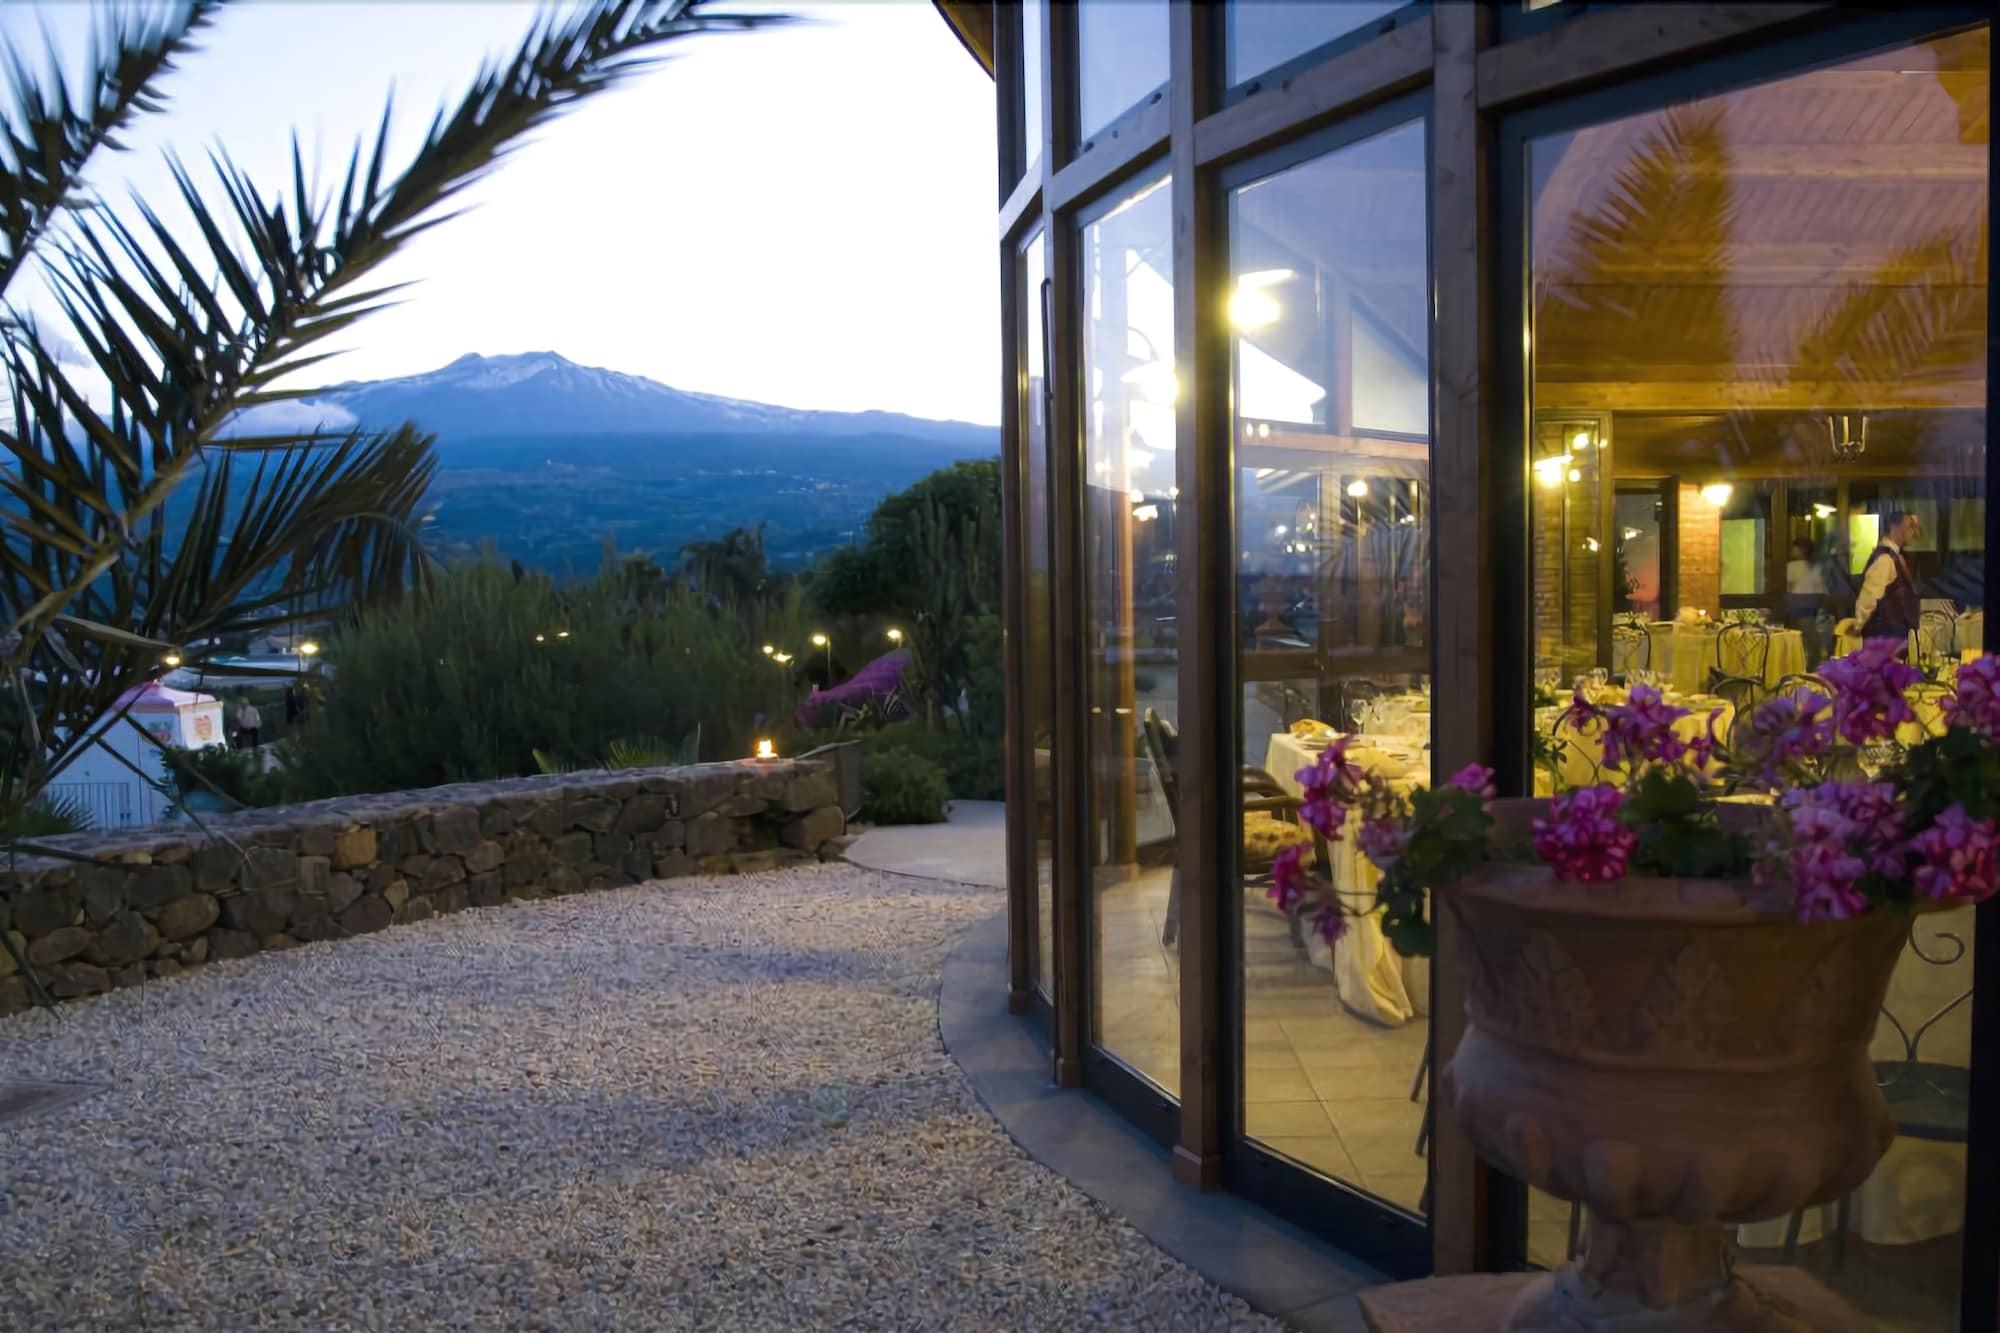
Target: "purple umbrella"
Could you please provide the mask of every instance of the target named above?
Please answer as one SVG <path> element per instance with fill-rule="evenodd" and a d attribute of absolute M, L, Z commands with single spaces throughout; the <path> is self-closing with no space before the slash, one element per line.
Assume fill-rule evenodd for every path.
<path fill-rule="evenodd" d="M 802 726 L 815 726 L 847 709 L 860 707 L 870 700 L 888 699 L 901 689 L 910 658 L 908 651 L 897 650 L 877 658 L 860 669 L 846 682 L 827 690 L 815 690 L 796 712 L 795 721 Z"/>

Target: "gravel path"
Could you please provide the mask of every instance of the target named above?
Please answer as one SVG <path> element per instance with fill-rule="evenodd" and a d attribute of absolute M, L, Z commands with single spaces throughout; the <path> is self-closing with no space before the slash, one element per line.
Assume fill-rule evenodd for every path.
<path fill-rule="evenodd" d="M 622 890 L 473 911 L 356 939 L 267 954 L 0 1023 L 0 1070 L 8 1079 L 97 1080 L 110 1089 L 71 1108 L 0 1126 L 0 1325 L 31 1328 L 758 1329 L 1280 1328 L 1202 1280 L 1016 1148 L 974 1098 L 937 1038 L 935 990 L 941 963 L 959 929 L 1000 905 L 994 891 L 835 867 Z"/>

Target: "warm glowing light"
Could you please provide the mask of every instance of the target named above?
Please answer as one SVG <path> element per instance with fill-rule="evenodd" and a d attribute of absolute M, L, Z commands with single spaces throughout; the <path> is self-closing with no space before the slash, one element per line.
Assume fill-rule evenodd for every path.
<path fill-rule="evenodd" d="M 1814 517 L 1824 519 L 1835 516 L 1836 510 L 1834 506 L 1822 503 L 1816 503 L 1812 506 Z"/>
<path fill-rule="evenodd" d="M 793 655 L 788 653 L 780 652 L 773 655 L 773 660 L 780 664 L 785 664 L 793 660 Z"/>
<path fill-rule="evenodd" d="M 1258 288 L 1239 286 L 1229 297 L 1228 312 L 1231 324 L 1238 330 L 1251 331 L 1266 327 L 1282 319 L 1282 307 L 1269 293 Z"/>
<path fill-rule="evenodd" d="M 1571 439 L 1570 443 L 1571 453 L 1582 453 L 1590 448 L 1592 443 L 1592 435 L 1587 429 L 1577 432 Z"/>
<path fill-rule="evenodd" d="M 1556 487 L 1562 483 L 1569 458 L 1566 454 L 1544 458 L 1536 461 L 1534 468 L 1538 478 L 1545 487 Z"/>
<path fill-rule="evenodd" d="M 887 632 L 887 637 L 893 642 L 900 643 L 904 637 L 903 632 L 900 628 L 890 628 Z"/>
<path fill-rule="evenodd" d="M 759 739 L 756 743 L 756 750 L 755 757 L 760 760 L 773 760 L 778 758 L 774 742 L 769 739 Z"/>
<path fill-rule="evenodd" d="M 545 635 L 540 633 L 534 634 L 534 641 L 538 643 L 545 642 Z"/>
<path fill-rule="evenodd" d="M 1593 537 L 1588 537 L 1584 539 L 1583 544 L 1586 550 L 1593 553 L 1598 552 L 1601 548 L 1599 541 Z"/>
<path fill-rule="evenodd" d="M 566 639 L 570 636 L 570 632 L 566 630 L 562 631 L 558 631 L 556 637 L 559 639 Z"/>
<path fill-rule="evenodd" d="M 1636 528 L 1628 527 L 1622 530 L 1622 538 L 1627 541 L 1630 541 L 1637 538 L 1641 535 L 1640 530 Z"/>
<path fill-rule="evenodd" d="M 775 655 L 776 651 L 775 646 L 767 643 L 763 645 L 761 650 L 764 655 L 769 656 Z"/>
<path fill-rule="evenodd" d="M 1346 488 L 1346 495 L 1355 498 L 1365 498 L 1369 493 L 1369 487 L 1367 481 L 1360 479 L 1356 479 L 1348 484 Z"/>
<path fill-rule="evenodd" d="M 164 656 L 162 660 L 165 665 L 170 668 L 176 668 L 180 666 L 183 660 L 180 654 L 171 652 Z"/>
<path fill-rule="evenodd" d="M 319 654 L 320 646 L 314 641 L 309 639 L 304 641 L 299 645 L 298 652 L 303 656 L 309 657 Z"/>
<path fill-rule="evenodd" d="M 1567 477 L 1569 481 L 1573 483 L 1580 482 L 1582 478 L 1581 470 L 1576 468 L 1572 468 L 1568 470 Z"/>
<path fill-rule="evenodd" d="M 1732 485 L 1723 481 L 1702 486 L 1699 492 L 1703 500 L 1713 507 L 1720 509 L 1728 504 L 1733 493 Z"/>
<path fill-rule="evenodd" d="M 1148 522 L 1156 520 L 1159 515 L 1158 505 L 1149 503 L 1135 508 L 1131 514 L 1135 522 Z"/>
<path fill-rule="evenodd" d="M 828 645 L 829 640 L 827 635 L 823 633 L 814 633 L 811 637 L 812 644 L 817 647 L 824 647 Z"/>

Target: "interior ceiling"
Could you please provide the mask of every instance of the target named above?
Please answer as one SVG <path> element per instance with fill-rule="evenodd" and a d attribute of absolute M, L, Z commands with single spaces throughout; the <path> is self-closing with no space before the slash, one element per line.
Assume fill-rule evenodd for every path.
<path fill-rule="evenodd" d="M 1663 411 L 1984 406 L 1990 37 L 1981 29 L 1580 131 L 1537 146 L 1534 218 L 1537 406 L 1552 408 Z"/>

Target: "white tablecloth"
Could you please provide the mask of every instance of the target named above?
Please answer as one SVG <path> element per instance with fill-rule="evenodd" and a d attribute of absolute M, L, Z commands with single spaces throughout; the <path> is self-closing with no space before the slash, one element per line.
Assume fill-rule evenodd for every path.
<path fill-rule="evenodd" d="M 1381 929 L 1380 912 L 1371 910 L 1380 873 L 1365 859 L 1351 832 L 1329 845 L 1332 885 L 1349 907 L 1367 914 L 1349 917 L 1346 931 L 1328 953 L 1316 937 L 1309 937 L 1308 953 L 1317 965 L 1332 968 L 1340 1001 L 1358 1015 L 1386 1026 L 1398 1026 L 1428 1010 L 1428 965 L 1425 959 L 1403 959 L 1388 943 Z M 1304 794 L 1296 772 L 1315 763 L 1319 755 L 1286 732 L 1272 734 L 1263 767 L 1294 797 Z"/>

